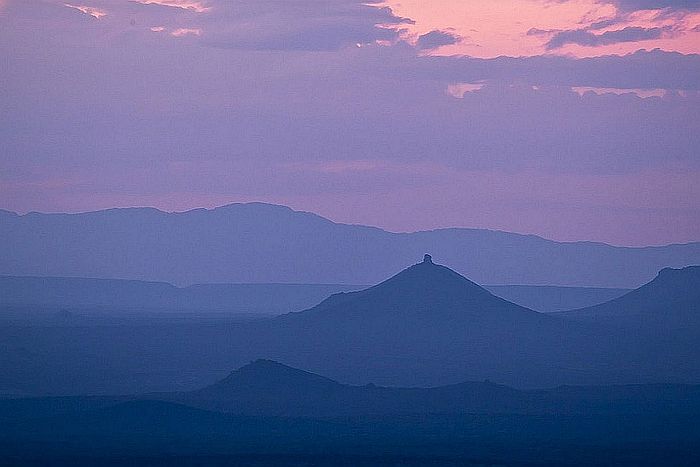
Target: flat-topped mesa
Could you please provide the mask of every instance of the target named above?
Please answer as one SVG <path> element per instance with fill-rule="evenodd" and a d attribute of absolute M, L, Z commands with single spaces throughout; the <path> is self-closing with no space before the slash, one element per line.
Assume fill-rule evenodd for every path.
<path fill-rule="evenodd" d="M 432 257 L 430 254 L 425 254 L 423 259 L 423 263 L 429 264 L 433 264 Z"/>

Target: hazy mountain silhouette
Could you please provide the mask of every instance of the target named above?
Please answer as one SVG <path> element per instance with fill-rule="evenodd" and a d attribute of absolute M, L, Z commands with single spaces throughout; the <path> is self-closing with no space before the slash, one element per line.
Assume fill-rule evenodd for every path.
<path fill-rule="evenodd" d="M 255 356 L 244 349 L 258 349 L 257 355 L 279 360 L 345 381 L 360 384 L 368 382 L 393 385 L 430 385 L 454 383 L 465 380 L 482 380 L 486 378 L 516 386 L 543 386 L 590 379 L 591 375 L 581 371 L 581 350 L 590 360 L 604 347 L 591 348 L 589 342 L 594 331 L 588 327 L 527 309 L 497 297 L 478 285 L 446 267 L 434 264 L 427 255 L 425 260 L 366 290 L 333 295 L 309 310 L 280 316 L 271 320 L 251 324 L 235 346 L 245 355 Z"/>
<path fill-rule="evenodd" d="M 402 320 L 419 319 L 427 319 L 434 322 L 475 317 L 482 317 L 500 319 L 505 315 L 510 318 L 526 317 L 532 319 L 540 318 L 539 314 L 495 296 L 484 288 L 469 280 L 447 267 L 435 264 L 430 255 L 425 255 L 423 261 L 408 268 L 379 284 L 361 291 L 335 294 L 315 307 L 297 315 L 287 315 L 293 318 L 303 317 L 309 319 L 329 316 L 334 319 L 359 319 L 364 321 L 388 317 L 397 317 Z"/>
<path fill-rule="evenodd" d="M 6 213 L 0 216 L 0 275 L 116 278 L 161 281 L 182 285 L 198 283 L 323 283 L 360 284 L 375 283 L 399 269 L 408 257 L 416 257 L 428 250 L 455 269 L 483 284 L 524 284 L 623 287 L 635 287 L 649 280 L 659 269 L 700 263 L 700 243 L 642 248 L 625 248 L 590 242 L 558 243 L 534 236 L 475 229 L 448 229 L 411 233 L 393 233 L 370 227 L 338 224 L 313 214 L 295 211 L 282 206 L 253 203 L 230 205 L 211 210 L 199 209 L 182 213 L 167 213 L 149 208 L 114 209 L 80 214 L 50 214 L 30 213 L 22 216 Z"/>
<path fill-rule="evenodd" d="M 694 326 L 700 339 L 700 266 L 691 266 L 680 269 L 667 268 L 660 271 L 655 279 L 639 288 L 611 301 L 598 305 L 582 309 L 559 313 L 557 314 L 567 318 L 599 322 L 610 322 L 638 327 L 649 326 L 657 327 L 661 326 L 689 330 Z"/>
<path fill-rule="evenodd" d="M 260 359 L 247 364 L 231 373 L 221 381 L 197 390 L 177 393 L 158 393 L 128 396 L 33 398 L 0 400 L 0 420 L 6 419 L 37 418 L 116 407 L 123 407 L 125 403 L 149 410 L 161 410 L 172 404 L 211 411 L 258 417 L 320 417 L 446 414 L 586 414 L 612 414 L 656 412 L 681 412 L 687 414 L 700 414 L 700 385 L 658 384 L 591 386 L 562 386 L 548 389 L 520 390 L 490 382 L 469 382 L 433 387 L 384 387 L 371 384 L 360 386 L 343 384 L 316 374 L 269 360 Z M 176 408 L 175 413 L 192 410 Z M 148 401 L 161 402 L 152 405 Z"/>
<path fill-rule="evenodd" d="M 221 411 L 239 415 L 260 416 L 332 417 L 344 416 L 489 413 L 494 414 L 543 414 L 642 413 L 646 411 L 681 411 L 700 414 L 700 386 L 672 385 L 651 385 L 564 387 L 543 390 L 523 391 L 489 382 L 468 382 L 429 388 L 384 387 L 373 385 L 356 386 L 344 384 L 269 360 L 256 360 L 234 371 L 225 379 L 205 388 L 185 393 L 149 395 L 152 399 L 169 401 L 214 411 Z"/>
<path fill-rule="evenodd" d="M 80 309 L 121 312 L 128 311 L 163 311 L 280 314 L 310 308 L 334 293 L 362 289 L 367 286 L 327 284 L 202 284 L 179 288 L 166 283 L 111 279 L 0 276 L 0 306 L 21 307 L 35 309 Z M 548 312 L 570 310 L 602 303 L 622 295 L 630 290 L 622 289 L 515 285 L 511 286 L 484 286 L 487 290 L 510 301 L 540 311 Z"/>
<path fill-rule="evenodd" d="M 261 397 L 275 392 L 272 398 L 276 400 L 298 398 L 302 394 L 312 398 L 319 393 L 332 390 L 341 386 L 339 383 L 312 373 L 297 369 L 269 360 L 259 359 L 234 371 L 224 379 L 210 386 L 189 394 L 204 398 L 212 398 Z M 246 401 L 245 406 L 253 401 Z"/>
<path fill-rule="evenodd" d="M 451 384 L 466 380 L 489 380 L 521 388 L 554 386 L 560 384 L 583 384 L 657 382 L 699 382 L 700 365 L 690 357 L 698 353 L 691 334 L 681 335 L 669 346 L 670 336 L 661 334 L 657 337 L 626 332 L 600 322 L 581 322 L 556 315 L 539 313 L 497 297 L 478 285 L 446 267 L 435 264 L 428 258 L 373 287 L 361 291 L 337 294 L 307 311 L 288 314 L 251 326 L 250 338 L 257 337 L 264 352 L 258 355 L 312 370 L 347 383 L 420 386 Z M 668 300 L 668 294 L 660 293 L 658 301 Z M 256 348 L 255 341 L 247 341 L 248 346 Z"/>
<path fill-rule="evenodd" d="M 663 375 L 662 381 L 696 381 L 700 376 L 700 310 L 700 267 L 694 266 L 681 269 L 664 269 L 649 283 L 619 298 L 603 304 L 578 310 L 555 314 L 573 322 L 590 323 L 614 329 L 620 340 L 627 343 L 611 349 L 610 366 L 628 371 L 633 368 L 648 368 L 658 376 Z M 649 381 L 645 377 L 640 381 Z"/>
<path fill-rule="evenodd" d="M 550 387 L 562 384 L 614 384 L 665 382 L 700 383 L 700 360 L 697 327 L 689 326 L 680 330 L 666 326 L 667 331 L 633 332 L 602 320 L 582 321 L 563 315 L 538 313 L 500 298 L 459 274 L 427 259 L 375 286 L 361 291 L 335 294 L 309 310 L 249 322 L 192 320 L 167 322 L 149 321 L 115 325 L 80 321 L 80 325 L 14 326 L 0 329 L 0 341 L 4 344 L 0 375 L 0 392 L 36 394 L 101 394 L 192 389 L 220 378 L 224 368 L 263 358 L 306 369 L 346 384 L 363 385 L 369 383 L 390 386 L 434 386 L 486 380 L 519 388 Z M 660 289 L 648 286 L 626 296 L 651 293 L 642 303 L 667 303 L 674 295 L 663 291 L 679 289 L 668 286 Z M 694 281 L 683 282 L 688 289 Z"/>
<path fill-rule="evenodd" d="M 295 416 L 329 414 L 329 401 L 336 413 L 343 410 L 340 395 L 347 392 L 347 387 L 318 375 L 289 367 L 270 360 L 258 360 L 230 373 L 228 377 L 208 387 L 185 394 L 176 395 L 173 400 L 213 410 L 220 410 L 250 415 Z"/>
<path fill-rule="evenodd" d="M 307 309 L 336 292 L 361 289 L 361 286 L 325 284 L 205 284 L 179 288 L 167 283 L 124 280 L 45 277 L 22 277 L 0 276 L 0 306 L 18 306 L 93 309 L 128 311 L 148 310 L 153 311 L 198 311 L 277 314 Z"/>
<path fill-rule="evenodd" d="M 257 360 L 235 371 L 222 381 L 203 389 L 173 396 L 171 400 L 207 409 L 255 416 L 348 416 L 394 414 L 491 412 L 498 413 L 525 409 L 527 402 L 513 389 L 491 383 L 464 383 L 438 388 L 391 388 L 372 385 L 358 386 L 345 385 L 309 372 L 296 369 L 268 360 Z"/>

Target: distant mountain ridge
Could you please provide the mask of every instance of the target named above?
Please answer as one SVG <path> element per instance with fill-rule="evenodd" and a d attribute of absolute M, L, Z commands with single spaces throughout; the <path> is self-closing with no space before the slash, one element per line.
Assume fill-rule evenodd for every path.
<path fill-rule="evenodd" d="M 700 263 L 700 243 L 640 248 L 615 247 L 592 242 L 560 243 L 534 236 L 475 229 L 447 229 L 410 233 L 392 233 L 373 227 L 339 224 L 311 213 L 294 211 L 286 207 L 259 203 L 229 205 L 210 210 L 200 209 L 179 213 L 167 213 L 151 208 L 125 208 L 77 214 L 3 213 L 0 217 L 0 275 L 116 278 L 168 282 L 180 285 L 200 283 L 318 283 L 357 284 L 376 283 L 401 267 L 407 257 L 417 257 L 427 251 L 455 270 L 485 284 L 563 285 L 631 288 L 646 282 L 664 267 L 681 267 Z"/>

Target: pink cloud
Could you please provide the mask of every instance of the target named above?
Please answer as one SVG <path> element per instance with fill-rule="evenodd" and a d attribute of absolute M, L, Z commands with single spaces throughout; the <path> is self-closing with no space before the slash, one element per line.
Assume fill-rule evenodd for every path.
<path fill-rule="evenodd" d="M 93 17 L 97 19 L 107 16 L 107 12 L 104 10 L 90 6 L 74 5 L 66 3 L 65 6 L 79 11 L 85 14 Z M 0 3 L 0 9 L 2 6 Z"/>
<path fill-rule="evenodd" d="M 482 82 L 483 83 L 456 83 L 448 85 L 447 90 L 446 89 L 447 94 L 457 98 L 463 98 L 466 93 L 474 92 L 482 89 L 486 84 Z"/>
<path fill-rule="evenodd" d="M 576 86 L 571 89 L 582 96 L 588 92 L 592 92 L 598 95 L 611 94 L 620 95 L 629 94 L 633 94 L 641 98 L 660 97 L 665 96 L 668 91 L 664 89 L 651 89 L 629 88 L 616 88 L 594 87 L 590 87 Z"/>
<path fill-rule="evenodd" d="M 206 2 L 202 1 L 192 0 L 134 0 L 138 3 L 145 4 L 153 4 L 184 9 L 194 11 L 198 13 L 204 13 L 210 11 L 212 8 L 206 5 Z"/>
<path fill-rule="evenodd" d="M 449 29 L 466 39 L 429 52 L 433 55 L 466 55 L 485 58 L 501 56 L 534 56 L 547 52 L 547 44 L 552 37 L 560 32 L 583 31 L 593 37 L 605 37 L 606 41 L 588 41 L 597 43 L 592 45 L 569 43 L 557 48 L 554 53 L 584 57 L 631 53 L 641 48 L 656 48 L 684 53 L 700 53 L 700 32 L 694 29 L 700 20 L 700 13 L 689 11 L 669 11 L 665 9 L 652 9 L 633 11 L 622 11 L 612 1 L 586 0 L 573 0 L 554 2 L 547 0 L 500 0 L 496 2 L 487 0 L 464 1 L 460 0 L 386 0 L 383 5 L 390 7 L 398 15 L 414 19 L 414 24 L 402 26 L 406 31 L 404 38 L 415 43 L 418 37 L 431 31 Z M 613 41 L 614 36 L 631 36 L 627 32 L 636 30 L 658 30 L 664 32 L 659 34 L 647 34 L 649 40 L 630 40 L 626 42 Z"/>
<path fill-rule="evenodd" d="M 181 37 L 189 35 L 199 36 L 202 32 L 201 29 L 195 28 L 179 28 L 174 30 L 169 34 L 175 37 Z"/>

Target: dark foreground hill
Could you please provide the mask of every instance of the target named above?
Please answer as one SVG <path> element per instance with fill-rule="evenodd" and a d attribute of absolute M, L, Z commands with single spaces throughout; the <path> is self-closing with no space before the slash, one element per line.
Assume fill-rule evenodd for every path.
<path fill-rule="evenodd" d="M 449 261 L 450 267 L 482 284 L 517 284 L 619 287 L 637 287 L 652 278 L 659 269 L 700 263 L 700 243 L 642 248 L 625 248 L 590 242 L 560 243 L 534 236 L 475 229 L 448 229 L 411 233 L 393 233 L 370 227 L 338 224 L 313 214 L 293 211 L 287 207 L 255 203 L 230 205 L 211 210 L 199 209 L 182 213 L 167 213 L 152 209 L 118 209 L 78 214 L 50 214 L 30 213 L 22 216 L 0 210 L 0 271 L 2 275 L 117 278 L 167 282 L 180 285 L 200 283 L 311 283 L 367 284 L 378 282 L 402 267 L 406 258 L 417 257 L 427 251 Z"/>
<path fill-rule="evenodd" d="M 467 382 L 431 388 L 384 387 L 373 385 L 356 386 L 344 384 L 269 360 L 257 360 L 233 372 L 224 379 L 205 388 L 184 393 L 154 395 L 150 398 L 165 400 L 209 410 L 252 416 L 319 417 L 439 414 L 528 414 L 589 415 L 594 414 L 669 413 L 700 414 L 700 386 L 663 384 L 610 386 L 563 386 L 552 389 L 532 390 L 519 390 L 490 382 Z"/>
<path fill-rule="evenodd" d="M 451 386 L 427 389 L 415 388 L 391 388 L 372 385 L 354 386 L 344 384 L 268 360 L 258 360 L 233 372 L 223 380 L 203 389 L 167 396 L 168 400 L 211 410 L 248 415 L 267 416 L 327 417 L 338 416 L 427 414 L 434 413 L 507 413 L 525 409 L 527 404 L 518 391 L 491 383 L 463 383 Z"/>
<path fill-rule="evenodd" d="M 166 466 L 177 465 L 314 466 L 338 465 L 345 466 L 524 466 L 606 466 L 613 465 L 646 466 L 696 466 L 700 460 L 700 435 L 696 415 L 654 413 L 576 416 L 554 415 L 483 414 L 362 417 L 346 417 L 326 419 L 275 417 L 250 417 L 193 409 L 185 406 L 155 401 L 126 402 L 109 408 L 32 420 L 17 420 L 0 426 L 0 463 L 7 465 L 130 465 Z"/>
<path fill-rule="evenodd" d="M 700 412 L 700 386 L 652 385 L 597 387 L 562 387 L 548 390 L 521 391 L 489 383 L 467 383 L 435 388 L 393 388 L 344 385 L 317 375 L 269 361 L 257 361 L 235 371 L 220 382 L 195 392 L 124 398 L 94 397 L 0 400 L 0 463 L 30 465 L 487 465 L 695 465 L 700 459 L 700 427 L 696 422 Z"/>

